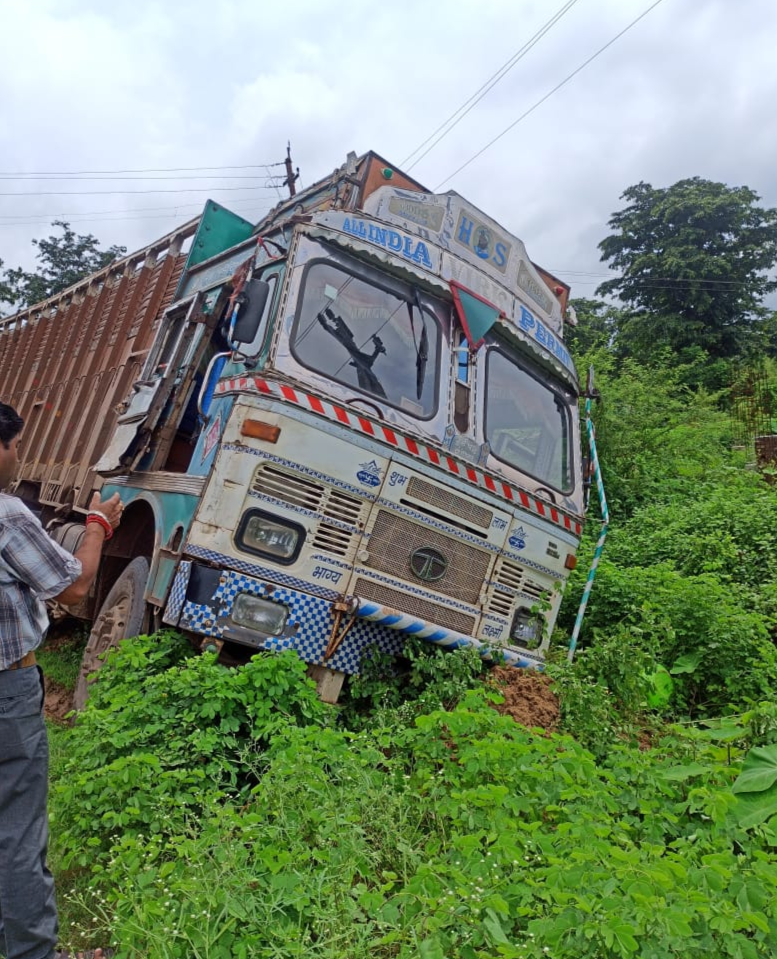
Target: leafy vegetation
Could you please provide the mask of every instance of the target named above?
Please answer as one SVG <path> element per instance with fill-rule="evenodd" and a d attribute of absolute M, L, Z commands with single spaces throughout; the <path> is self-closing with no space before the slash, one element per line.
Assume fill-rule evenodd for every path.
<path fill-rule="evenodd" d="M 5 302 L 17 309 L 33 305 L 54 295 L 115 261 L 126 253 L 126 247 L 113 245 L 106 250 L 100 250 L 98 240 L 92 235 L 77 235 L 67 222 L 55 219 L 52 225 L 62 229 L 62 236 L 53 234 L 45 239 L 31 241 L 37 249 L 38 268 L 31 272 L 19 267 L 4 270 L 0 277 L 0 303 Z M 4 265 L 0 259 L 0 269 Z"/>
<path fill-rule="evenodd" d="M 777 285 L 768 275 L 777 260 L 777 210 L 760 208 L 758 194 L 746 187 L 732 187 L 695 177 L 662 189 L 643 182 L 630 187 L 622 195 L 629 205 L 613 215 L 608 225 L 614 232 L 599 244 L 603 259 L 621 274 L 600 285 L 597 294 L 615 294 L 629 307 L 618 329 L 632 353 L 643 360 L 650 360 L 657 346 L 667 346 L 681 356 L 685 350 L 701 349 L 710 356 L 727 358 L 748 351 L 766 313 L 762 301 Z"/>
<path fill-rule="evenodd" d="M 752 734 L 744 718 L 724 729 L 667 728 L 648 751 L 617 742 L 599 760 L 568 735 L 538 735 L 497 714 L 485 687 L 459 691 L 458 701 L 399 722 L 345 729 L 332 711 L 308 699 L 309 686 L 281 684 L 280 659 L 263 658 L 232 672 L 184 653 L 187 645 L 168 634 L 123 645 L 100 677 L 95 698 L 74 730 L 55 794 L 58 834 L 72 857 L 92 860 L 91 878 L 74 899 L 94 917 L 90 935 L 111 934 L 121 956 L 190 959 L 248 957 L 428 957 L 432 959 L 495 957 L 768 956 L 777 946 L 777 817 L 770 811 L 777 774 L 777 747 L 759 746 L 740 764 Z M 128 673 L 141 683 L 143 726 L 133 700 L 108 710 L 108 700 L 129 694 Z M 234 738 L 245 717 L 260 708 L 258 735 Z M 200 715 L 206 686 L 220 705 L 214 715 Z M 191 784 L 166 777 L 169 770 L 204 773 Z M 167 697 L 190 689 L 178 713 Z M 759 815 L 739 798 L 761 795 Z M 201 716 L 206 734 L 193 738 L 195 717 Z M 212 735 L 226 722 L 226 745 Z"/>

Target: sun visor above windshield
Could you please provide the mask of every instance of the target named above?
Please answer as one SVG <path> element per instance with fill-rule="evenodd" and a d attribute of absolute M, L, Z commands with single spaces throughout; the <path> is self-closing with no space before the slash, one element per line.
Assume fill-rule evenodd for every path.
<path fill-rule="evenodd" d="M 499 317 L 503 315 L 500 309 L 478 295 L 452 280 L 450 284 L 457 315 L 469 343 L 471 349 L 476 350 L 484 343 L 486 335 L 496 322 Z"/>

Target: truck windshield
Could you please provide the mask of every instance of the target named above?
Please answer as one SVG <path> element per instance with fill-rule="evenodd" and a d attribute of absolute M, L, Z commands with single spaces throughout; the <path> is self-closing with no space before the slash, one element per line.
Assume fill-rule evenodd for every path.
<path fill-rule="evenodd" d="M 420 418 L 431 418 L 437 407 L 440 331 L 438 320 L 431 311 L 427 300 L 411 287 L 382 278 L 379 286 L 328 262 L 314 261 L 306 269 L 292 337 L 291 350 L 300 363 L 329 378 Z"/>
<path fill-rule="evenodd" d="M 572 490 L 571 447 L 569 401 L 560 389 L 556 390 L 529 371 L 526 365 L 498 350 L 491 348 L 487 360 L 485 415 L 485 433 L 494 456 L 554 489 L 567 493 Z"/>

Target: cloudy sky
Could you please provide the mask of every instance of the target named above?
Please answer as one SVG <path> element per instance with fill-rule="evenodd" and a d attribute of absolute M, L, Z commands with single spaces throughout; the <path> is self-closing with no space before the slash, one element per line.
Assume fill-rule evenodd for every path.
<path fill-rule="evenodd" d="M 523 239 L 533 259 L 569 282 L 576 296 L 591 295 L 605 270 L 596 248 L 624 189 L 642 179 L 660 187 L 694 175 L 753 188 L 767 206 L 777 206 L 777 57 L 777 2 L 773 0 L 658 0 L 601 0 L 390 0 L 376 5 L 358 0 L 165 0 L 0 0 L 0 257 L 7 266 L 34 265 L 33 238 L 49 236 L 51 219 L 68 218 L 76 230 L 135 250 L 198 213 L 208 196 L 254 221 L 279 198 L 274 184 L 289 141 L 303 187 L 341 165 L 348 151 L 375 150 L 432 189 L 454 189 Z M 485 96 L 414 166 L 420 145 L 526 46 L 531 45 Z M 615 41 L 522 120 L 523 115 L 609 42 Z M 68 179 L 31 177 L 43 173 L 90 174 Z M 463 169 L 459 169 L 505 130 L 505 134 Z M 647 14 L 616 40 L 617 35 L 648 9 Z"/>

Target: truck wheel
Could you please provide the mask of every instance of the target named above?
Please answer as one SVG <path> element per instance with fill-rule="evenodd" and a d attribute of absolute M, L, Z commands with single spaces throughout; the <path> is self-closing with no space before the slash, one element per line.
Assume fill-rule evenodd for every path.
<path fill-rule="evenodd" d="M 100 669 L 107 653 L 118 645 L 121 640 L 139 635 L 143 629 L 145 614 L 144 594 L 150 569 L 149 561 L 144 557 L 137 557 L 128 564 L 109 592 L 95 620 L 84 652 L 73 700 L 74 708 L 80 711 L 88 700 L 89 690 L 88 676 Z"/>

